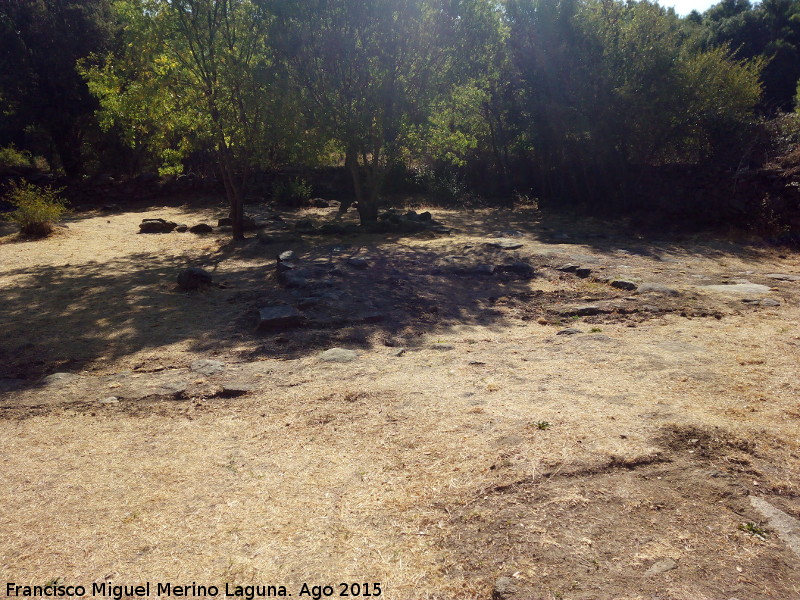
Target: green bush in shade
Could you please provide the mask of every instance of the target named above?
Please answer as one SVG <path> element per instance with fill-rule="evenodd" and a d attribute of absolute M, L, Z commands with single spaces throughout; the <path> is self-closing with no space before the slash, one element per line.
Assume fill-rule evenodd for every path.
<path fill-rule="evenodd" d="M 12 183 L 6 196 L 6 200 L 14 206 L 15 210 L 5 215 L 6 219 L 16 223 L 20 228 L 20 232 L 25 235 L 39 237 L 44 237 L 52 233 L 54 223 L 60 220 L 68 211 L 65 200 L 59 195 L 64 189 L 54 189 L 50 187 L 41 187 L 23 180 L 18 183 Z"/>

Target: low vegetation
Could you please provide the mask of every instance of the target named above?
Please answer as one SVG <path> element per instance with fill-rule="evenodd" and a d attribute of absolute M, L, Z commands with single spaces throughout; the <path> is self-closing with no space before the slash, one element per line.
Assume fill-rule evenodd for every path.
<path fill-rule="evenodd" d="M 12 182 L 5 199 L 13 206 L 14 210 L 6 214 L 5 218 L 19 226 L 20 232 L 24 235 L 34 237 L 44 237 L 52 233 L 54 224 L 58 222 L 68 211 L 66 200 L 60 196 L 62 190 L 49 187 L 41 187 L 23 180 L 18 183 Z"/>

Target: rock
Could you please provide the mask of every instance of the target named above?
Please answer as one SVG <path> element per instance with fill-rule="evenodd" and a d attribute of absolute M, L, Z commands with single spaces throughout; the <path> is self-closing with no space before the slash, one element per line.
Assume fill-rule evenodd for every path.
<path fill-rule="evenodd" d="M 218 218 L 218 226 L 222 227 L 223 226 L 233 226 L 233 219 L 229 217 Z"/>
<path fill-rule="evenodd" d="M 785 544 L 800 558 L 800 520 L 795 518 L 773 506 L 764 499 L 754 496 L 750 496 L 751 505 L 763 515 L 768 521 L 769 525 L 778 535 Z"/>
<path fill-rule="evenodd" d="M 361 270 L 366 269 L 370 266 L 366 259 L 358 257 L 348 258 L 346 262 L 350 266 Z"/>
<path fill-rule="evenodd" d="M 293 306 L 271 306 L 260 309 L 257 330 L 279 330 L 298 326 L 302 324 L 304 320 L 303 314 Z"/>
<path fill-rule="evenodd" d="M 221 391 L 218 395 L 224 398 L 230 398 L 237 397 L 248 394 L 254 390 L 254 387 L 250 385 L 238 382 L 224 383 Z"/>
<path fill-rule="evenodd" d="M 223 362 L 209 359 L 199 359 L 191 362 L 190 369 L 194 372 L 196 372 L 206 376 L 211 376 L 225 371 L 225 365 Z"/>
<path fill-rule="evenodd" d="M 354 232 L 354 230 L 349 224 L 335 223 L 325 223 L 319 228 L 318 233 L 326 235 L 343 235 Z"/>
<path fill-rule="evenodd" d="M 188 388 L 188 383 L 180 381 L 174 382 L 167 382 L 163 384 L 156 390 L 156 394 L 160 396 L 170 396 L 176 399 L 181 399 L 186 397 L 186 392 Z"/>
<path fill-rule="evenodd" d="M 207 271 L 198 267 L 190 267 L 180 272 L 177 277 L 177 282 L 180 287 L 185 290 L 195 290 L 208 285 L 212 284 L 212 275 Z"/>
<path fill-rule="evenodd" d="M 289 266 L 285 269 L 279 269 L 278 275 L 278 279 L 286 288 L 303 288 L 310 285 L 311 272 L 307 269 L 301 268 L 294 268 Z M 279 267 L 290 265 L 290 263 L 279 263 Z"/>
<path fill-rule="evenodd" d="M 672 296 L 676 296 L 680 295 L 680 291 L 661 284 L 649 282 L 645 282 L 638 286 L 638 291 L 641 293 L 657 293 Z"/>
<path fill-rule="evenodd" d="M 700 286 L 702 289 L 711 292 L 734 294 L 766 294 L 770 292 L 771 288 L 767 286 L 748 282 L 741 282 L 743 283 L 716 285 L 708 285 Z"/>
<path fill-rule="evenodd" d="M 495 266 L 495 271 L 501 273 L 512 275 L 520 279 L 532 279 L 535 275 L 535 271 L 531 265 L 523 262 L 516 262 L 512 263 L 508 263 Z"/>
<path fill-rule="evenodd" d="M 329 208 L 331 203 L 321 198 L 314 198 L 309 201 L 309 205 L 316 208 Z"/>
<path fill-rule="evenodd" d="M 157 219 L 144 219 L 140 225 L 140 233 L 169 233 L 177 227 L 177 223 L 171 221 L 167 221 L 164 219 L 159 218 Z"/>
<path fill-rule="evenodd" d="M 455 349 L 455 346 L 451 344 L 441 343 L 434 343 L 429 346 L 430 349 L 442 351 L 450 351 Z"/>
<path fill-rule="evenodd" d="M 104 404 L 115 404 L 119 403 L 119 399 L 115 396 L 112 396 L 99 400 L 99 403 Z"/>
<path fill-rule="evenodd" d="M 767 298 L 763 299 L 759 302 L 760 306 L 769 307 L 777 307 L 781 306 L 781 303 L 777 300 L 770 298 Z"/>
<path fill-rule="evenodd" d="M 568 263 L 570 264 L 567 264 L 557 268 L 557 270 L 564 272 L 571 273 L 576 273 L 577 271 L 580 267 L 579 265 Z"/>
<path fill-rule="evenodd" d="M 676 561 L 670 558 L 666 558 L 660 560 L 653 564 L 650 568 L 645 571 L 644 576 L 651 576 L 666 572 L 672 570 L 676 569 L 678 565 Z"/>
<path fill-rule="evenodd" d="M 277 262 L 291 262 L 297 260 L 297 257 L 294 251 L 289 250 L 280 253 L 277 257 Z"/>
<path fill-rule="evenodd" d="M 764 275 L 765 277 L 777 280 L 784 281 L 800 281 L 800 275 L 790 274 L 773 273 Z"/>
<path fill-rule="evenodd" d="M 631 281 L 622 279 L 614 279 L 609 282 L 609 285 L 615 288 L 630 291 L 634 291 L 638 288 L 637 284 Z"/>
<path fill-rule="evenodd" d="M 81 377 L 75 374 L 62 372 L 58 372 L 50 375 L 44 378 L 44 384 L 47 385 L 66 384 L 75 381 Z"/>
<path fill-rule="evenodd" d="M 175 229 L 176 233 L 177 232 L 183 233 L 188 231 L 188 225 L 184 224 L 179 224 Z"/>
<path fill-rule="evenodd" d="M 189 228 L 189 232 L 196 234 L 201 234 L 213 232 L 213 228 L 209 225 L 204 223 L 200 223 L 193 226 Z"/>
<path fill-rule="evenodd" d="M 575 273 L 578 277 L 583 278 L 587 278 L 591 275 L 592 271 L 592 269 L 583 267 L 576 269 Z"/>
<path fill-rule="evenodd" d="M 400 348 L 393 350 L 390 354 L 390 356 L 395 357 L 399 357 L 403 356 L 406 352 L 406 348 Z"/>
<path fill-rule="evenodd" d="M 486 243 L 486 246 L 498 248 L 506 250 L 511 250 L 521 248 L 524 244 L 516 240 L 511 239 L 507 238 L 500 238 L 498 240 Z"/>
<path fill-rule="evenodd" d="M 605 312 L 609 312 L 609 310 L 596 305 L 581 305 L 577 306 L 570 306 L 559 309 L 557 313 L 562 316 L 594 316 Z"/>
<path fill-rule="evenodd" d="M 579 334 L 583 333 L 583 331 L 576 328 L 567 328 L 560 331 L 558 331 L 556 335 L 572 335 Z"/>
<path fill-rule="evenodd" d="M 426 211 L 427 212 L 420 213 L 418 216 L 419 221 L 424 222 L 428 222 L 432 221 L 432 216 L 430 212 Z"/>
<path fill-rule="evenodd" d="M 518 597 L 518 589 L 516 581 L 510 577 L 499 577 L 496 581 L 491 595 L 492 600 L 513 600 Z"/>
<path fill-rule="evenodd" d="M 296 222 L 294 226 L 295 231 L 303 233 L 312 233 L 316 232 L 316 227 L 311 219 L 301 219 Z"/>
<path fill-rule="evenodd" d="M 358 359 L 358 355 L 355 351 L 339 348 L 334 348 L 327 350 L 320 354 L 319 359 L 324 362 L 332 362 L 345 363 L 352 362 Z"/>

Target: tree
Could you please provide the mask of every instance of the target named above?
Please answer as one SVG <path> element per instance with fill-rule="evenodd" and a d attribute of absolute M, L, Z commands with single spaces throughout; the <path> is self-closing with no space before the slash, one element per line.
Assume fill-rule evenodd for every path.
<path fill-rule="evenodd" d="M 84 82 L 76 70 L 76 62 L 90 54 L 107 50 L 112 40 L 113 26 L 109 0 L 0 0 L 0 94 L 10 107 L 15 129 L 39 128 L 47 134 L 67 176 L 74 179 L 84 172 L 83 139 L 93 123 L 93 113 L 96 106 Z"/>
<path fill-rule="evenodd" d="M 124 25 L 124 52 L 107 56 L 104 64 L 84 71 L 103 107 L 106 126 L 120 124 L 127 129 L 131 143 L 144 143 L 171 131 L 173 144 L 177 138 L 185 150 L 197 143 L 208 143 L 213 147 L 231 211 L 234 239 L 243 239 L 243 191 L 250 168 L 259 161 L 258 150 L 268 129 L 276 99 L 272 93 L 270 56 L 266 42 L 270 19 L 262 3 L 254 0 L 121 0 L 117 5 L 118 15 Z"/>
<path fill-rule="evenodd" d="M 378 214 L 378 202 L 386 164 L 396 155 L 406 126 L 424 119 L 432 98 L 447 82 L 452 56 L 446 50 L 452 47 L 460 3 L 437 0 L 307 0 L 300 2 L 273 1 L 277 47 L 289 67 L 291 75 L 305 106 L 309 122 L 339 144 L 345 156 L 344 164 L 351 178 L 362 224 L 376 222 Z"/>

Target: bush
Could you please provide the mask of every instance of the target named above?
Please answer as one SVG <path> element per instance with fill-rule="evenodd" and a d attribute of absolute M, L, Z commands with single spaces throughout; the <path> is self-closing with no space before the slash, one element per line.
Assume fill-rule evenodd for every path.
<path fill-rule="evenodd" d="M 5 170 L 19 168 L 30 168 L 34 166 L 33 158 L 29 152 L 18 150 L 13 144 L 6 147 L 0 148 L 0 170 Z"/>
<path fill-rule="evenodd" d="M 17 209 L 5 215 L 5 218 L 17 224 L 24 235 L 43 237 L 49 235 L 53 229 L 53 224 L 59 220 L 67 213 L 66 202 L 60 195 L 63 189 L 54 189 L 50 187 L 40 187 L 23 180 L 18 183 L 12 183 L 5 199 Z"/>
<path fill-rule="evenodd" d="M 272 192 L 273 200 L 279 204 L 293 206 L 303 206 L 311 198 L 312 192 L 312 187 L 303 178 L 293 178 L 295 179 L 279 181 L 274 184 Z"/>

